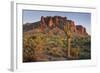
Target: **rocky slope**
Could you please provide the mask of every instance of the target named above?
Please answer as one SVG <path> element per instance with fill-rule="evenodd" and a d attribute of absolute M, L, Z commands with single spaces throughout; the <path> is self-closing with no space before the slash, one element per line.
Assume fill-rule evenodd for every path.
<path fill-rule="evenodd" d="M 46 16 L 48 17 L 41 16 L 41 17 L 40 21 L 35 22 L 33 23 L 29 23 L 23 24 L 23 62 L 29 62 L 52 61 L 69 60 L 86 59 L 90 59 L 91 57 L 91 36 L 89 36 L 87 32 L 85 27 L 81 25 L 76 25 L 73 20 L 68 20 L 67 17 L 56 16 L 50 17 L 52 16 Z M 67 55 L 68 51 L 68 45 L 67 47 L 68 42 L 67 41 L 66 36 L 65 32 L 66 33 L 64 28 L 65 28 L 68 23 L 69 25 L 72 36 L 71 38 L 71 42 L 70 45 L 71 51 L 70 51 L 72 58 L 68 59 Z"/>
<path fill-rule="evenodd" d="M 29 31 L 36 28 L 40 28 L 42 30 L 40 31 L 45 31 L 46 28 L 49 28 L 51 30 L 56 27 L 57 27 L 62 30 L 63 30 L 65 25 L 67 24 L 65 23 L 69 23 L 70 25 L 70 29 L 72 34 L 73 32 L 73 35 L 80 36 L 87 36 L 88 34 L 85 27 L 81 25 L 76 25 L 73 20 L 68 20 L 67 17 L 55 16 L 45 16 L 47 17 L 42 16 L 41 17 L 40 21 L 32 23 L 27 23 L 23 25 L 23 31 Z"/>

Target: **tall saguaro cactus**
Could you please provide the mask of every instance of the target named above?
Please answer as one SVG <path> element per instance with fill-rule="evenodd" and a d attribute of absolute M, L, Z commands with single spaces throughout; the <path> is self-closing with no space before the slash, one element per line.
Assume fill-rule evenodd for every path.
<path fill-rule="evenodd" d="M 67 48 L 67 55 L 69 59 L 71 56 L 70 52 L 71 48 L 71 30 L 70 23 L 68 22 L 66 22 L 64 27 L 64 31 L 67 37 L 66 36 L 67 42 L 67 46 L 68 50 Z"/>

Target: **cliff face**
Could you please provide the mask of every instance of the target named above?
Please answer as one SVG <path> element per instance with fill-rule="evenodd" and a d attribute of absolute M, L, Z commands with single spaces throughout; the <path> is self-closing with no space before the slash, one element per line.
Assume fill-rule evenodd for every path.
<path fill-rule="evenodd" d="M 45 30 L 49 28 L 48 32 L 49 31 L 50 31 L 54 28 L 57 30 L 55 31 L 60 30 L 57 32 L 63 31 L 65 26 L 65 25 L 69 24 L 70 29 L 72 34 L 76 36 L 84 36 L 88 35 L 88 34 L 85 27 L 81 25 L 76 25 L 73 20 L 68 20 L 67 17 L 55 16 L 51 17 L 53 16 L 45 16 L 47 17 L 41 16 L 41 17 L 40 21 L 32 23 L 27 23 L 23 25 L 23 30 L 24 32 L 29 31 L 33 29 L 33 31 L 36 27 L 37 28 L 41 29 L 41 31 L 47 32 L 47 30 Z"/>
<path fill-rule="evenodd" d="M 60 23 L 64 24 L 66 20 L 66 17 L 57 16 L 51 17 L 52 16 L 43 17 L 42 15 L 40 22 L 41 27 L 44 28 L 44 27 L 49 26 L 51 28 L 54 26 L 59 26 Z"/>
<path fill-rule="evenodd" d="M 67 22 L 68 24 L 69 22 L 70 26 L 71 32 L 77 35 L 88 35 L 87 31 L 86 33 L 86 28 L 81 25 L 75 25 L 74 21 L 70 20 L 66 20 L 68 19 L 66 17 L 56 16 L 52 17 L 50 16 L 44 17 L 42 16 L 40 21 L 40 25 L 41 29 L 45 29 L 47 27 L 51 28 L 51 29 L 55 27 L 60 27 L 58 28 L 63 29 Z"/>

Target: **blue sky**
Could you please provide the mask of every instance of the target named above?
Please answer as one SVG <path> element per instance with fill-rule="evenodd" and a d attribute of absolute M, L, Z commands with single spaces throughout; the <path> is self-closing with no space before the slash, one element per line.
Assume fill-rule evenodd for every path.
<path fill-rule="evenodd" d="M 23 24 L 28 23 L 30 23 L 38 21 L 41 19 L 41 16 L 64 16 L 65 17 L 66 15 L 67 19 L 72 20 L 74 21 L 76 25 L 83 25 L 86 29 L 89 34 L 91 34 L 91 13 L 86 13 L 72 12 L 63 12 L 49 11 L 41 11 L 27 10 L 23 10 Z"/>

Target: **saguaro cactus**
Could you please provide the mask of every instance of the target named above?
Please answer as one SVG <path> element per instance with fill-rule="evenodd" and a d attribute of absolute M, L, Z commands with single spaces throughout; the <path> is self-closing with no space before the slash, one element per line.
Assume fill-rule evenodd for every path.
<path fill-rule="evenodd" d="M 66 35 L 67 42 L 67 46 L 68 50 L 67 48 L 67 55 L 69 59 L 71 56 L 70 52 L 71 48 L 71 30 L 70 23 L 68 22 L 66 22 L 64 27 L 64 31 Z"/>

